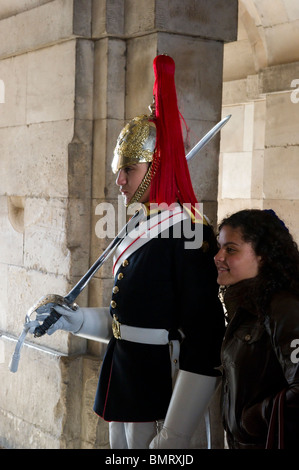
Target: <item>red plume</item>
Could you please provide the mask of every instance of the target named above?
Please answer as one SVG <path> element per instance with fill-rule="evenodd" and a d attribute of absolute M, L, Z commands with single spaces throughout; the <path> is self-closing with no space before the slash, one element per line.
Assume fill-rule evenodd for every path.
<path fill-rule="evenodd" d="M 153 162 L 154 175 L 151 184 L 151 193 L 150 198 L 152 202 L 171 204 L 178 201 L 182 204 L 187 203 L 195 205 L 197 201 L 192 185 L 184 148 L 182 128 L 179 109 L 178 111 L 176 90 L 174 77 L 175 73 L 175 64 L 172 58 L 166 55 L 158 55 L 154 60 L 153 65 L 155 76 L 155 81 L 153 90 L 155 102 L 155 107 L 156 117 L 155 121 L 157 134 L 156 141 L 156 147 Z"/>

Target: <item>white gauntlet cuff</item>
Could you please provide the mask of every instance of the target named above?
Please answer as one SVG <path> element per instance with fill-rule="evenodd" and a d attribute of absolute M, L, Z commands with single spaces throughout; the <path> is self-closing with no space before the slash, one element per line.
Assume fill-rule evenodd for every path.
<path fill-rule="evenodd" d="M 77 337 L 78 336 L 96 341 L 108 343 L 112 335 L 112 319 L 110 313 L 109 307 L 104 307 L 100 308 L 81 308 L 83 316 L 83 321 L 81 326 L 79 330 L 74 333 Z"/>

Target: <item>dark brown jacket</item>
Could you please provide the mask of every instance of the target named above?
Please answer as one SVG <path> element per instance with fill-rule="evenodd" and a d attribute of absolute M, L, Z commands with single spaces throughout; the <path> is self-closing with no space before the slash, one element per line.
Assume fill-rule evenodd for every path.
<path fill-rule="evenodd" d="M 254 308 L 248 302 L 245 306 L 240 297 L 233 300 L 235 313 L 228 325 L 222 348 L 222 361 L 224 372 L 222 410 L 224 426 L 226 430 L 228 443 L 230 448 L 265 448 L 269 424 L 274 398 L 279 391 L 286 389 L 285 418 L 285 448 L 294 448 L 299 445 L 299 355 L 291 344 L 294 339 L 299 339 L 299 299 L 284 291 L 275 295 L 271 303 L 270 310 L 264 321 L 260 320 Z"/>

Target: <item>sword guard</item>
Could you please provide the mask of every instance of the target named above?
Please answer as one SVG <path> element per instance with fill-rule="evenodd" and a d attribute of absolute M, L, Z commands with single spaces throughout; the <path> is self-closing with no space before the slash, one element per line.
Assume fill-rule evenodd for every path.
<path fill-rule="evenodd" d="M 34 334 L 35 337 L 39 337 L 43 336 L 46 332 L 61 316 L 60 314 L 55 311 L 55 305 L 59 305 L 70 309 L 74 311 L 78 309 L 78 305 L 74 302 L 70 304 L 66 301 L 64 297 L 56 294 L 49 294 L 40 298 L 28 311 L 26 315 L 26 322 L 30 321 L 31 315 L 36 312 L 37 314 L 47 313 L 49 314 L 42 324 L 35 329 Z"/>

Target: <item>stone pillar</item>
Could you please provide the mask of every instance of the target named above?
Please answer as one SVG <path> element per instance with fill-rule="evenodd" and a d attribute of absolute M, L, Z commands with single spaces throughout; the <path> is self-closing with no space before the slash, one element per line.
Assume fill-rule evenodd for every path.
<path fill-rule="evenodd" d="M 231 81 L 224 83 L 223 96 L 223 117 L 229 114 L 232 116 L 227 125 L 222 131 L 219 176 L 219 186 L 218 217 L 219 221 L 229 214 L 244 208 L 261 208 L 263 203 L 263 173 L 265 137 L 266 98 L 259 90 L 259 75 L 252 75 L 244 79 Z"/>
<path fill-rule="evenodd" d="M 86 352 L 86 341 L 61 333 L 51 337 L 46 336 L 38 340 L 29 335 L 22 351 L 18 373 L 9 372 L 8 365 L 16 344 L 16 339 L 21 332 L 27 311 L 36 300 L 48 293 L 66 294 L 89 266 L 90 236 L 90 212 L 93 112 L 93 43 L 91 39 L 91 1 L 66 0 L 13 2 L 4 0 L 0 7 L 0 77 L 6 91 L 0 107 L 1 174 L 0 199 L 0 243 L 1 311 L 0 322 L 1 336 L 0 445 L 9 448 L 81 448 L 81 420 L 84 361 L 81 355 Z M 87 291 L 80 301 L 87 304 Z"/>
<path fill-rule="evenodd" d="M 298 188 L 298 164 L 297 160 L 298 144 L 299 94 L 298 90 L 299 78 L 299 67 L 298 62 L 288 64 L 266 67 L 258 73 L 239 80 L 224 83 L 223 110 L 223 115 L 232 114 L 230 125 L 223 129 L 221 144 L 221 156 L 219 194 L 219 219 L 242 208 L 259 208 L 263 209 L 272 208 L 286 222 L 297 242 L 299 238 L 299 225 L 296 217 L 299 197 Z"/>
<path fill-rule="evenodd" d="M 265 146 L 263 176 L 263 191 L 264 195 L 263 208 L 272 208 L 285 222 L 294 236 L 297 243 L 299 242 L 299 223 L 297 215 L 299 208 L 299 190 L 298 186 L 299 170 L 298 160 L 299 142 L 299 61 L 289 64 L 269 67 L 261 73 L 261 92 L 266 96 L 265 107 Z"/>
<path fill-rule="evenodd" d="M 36 339 L 30 337 L 23 348 L 18 373 L 10 374 L 8 365 L 23 324 L 26 311 L 41 296 L 48 293 L 66 294 L 105 248 L 109 240 L 100 238 L 96 232 L 102 202 L 113 202 L 117 214 L 118 208 L 117 191 L 110 169 L 112 155 L 118 133 L 128 119 L 145 112 L 152 99 L 153 75 L 152 62 L 157 53 L 169 53 L 176 62 L 176 79 L 180 108 L 190 129 L 190 142 L 185 141 L 187 151 L 220 119 L 223 43 L 236 39 L 237 0 L 222 1 L 140 0 L 93 0 L 31 0 L 17 3 L 3 0 L 0 7 L 0 143 L 1 149 L 0 230 L 0 335 L 0 374 L 2 386 L 0 390 L 0 446 L 11 448 L 108 448 L 107 424 L 97 418 L 91 410 L 104 346 L 60 332 L 53 336 Z M 198 198 L 204 202 L 205 211 L 215 223 L 216 213 L 219 135 L 192 164 L 191 173 Z M 81 306 L 109 305 L 112 281 L 111 265 L 108 261 L 77 300 Z M 202 438 L 197 434 L 193 447 L 202 446 Z"/>

